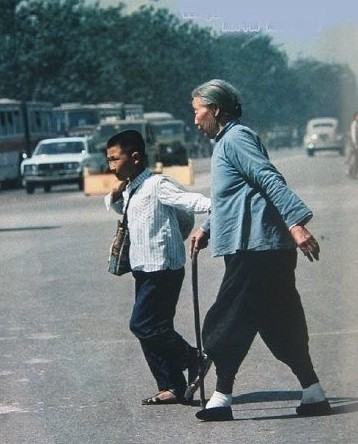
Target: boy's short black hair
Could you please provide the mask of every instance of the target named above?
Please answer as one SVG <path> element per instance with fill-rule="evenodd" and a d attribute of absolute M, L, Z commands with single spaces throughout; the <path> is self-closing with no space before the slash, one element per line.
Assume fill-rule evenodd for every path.
<path fill-rule="evenodd" d="M 144 140 L 142 136 L 138 131 L 134 130 L 125 130 L 116 134 L 109 139 L 108 140 L 106 145 L 106 149 L 119 145 L 123 152 L 125 152 L 128 156 L 134 152 L 138 152 L 144 159 L 145 155 L 145 144 Z"/>

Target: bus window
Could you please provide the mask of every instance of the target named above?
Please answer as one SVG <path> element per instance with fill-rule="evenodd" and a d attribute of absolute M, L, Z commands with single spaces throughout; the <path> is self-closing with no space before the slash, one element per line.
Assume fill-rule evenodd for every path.
<path fill-rule="evenodd" d="M 8 129 L 8 134 L 14 134 L 15 132 L 13 120 L 13 115 L 11 111 L 7 111 L 9 112 L 6 112 L 6 117 Z"/>
<path fill-rule="evenodd" d="M 6 122 L 6 117 L 5 112 L 0 112 L 0 134 L 2 135 L 6 135 L 8 134 Z"/>
<path fill-rule="evenodd" d="M 92 154 L 97 152 L 96 149 L 95 144 L 93 139 L 92 138 L 88 140 L 88 153 Z"/>
<path fill-rule="evenodd" d="M 78 127 L 91 124 L 96 124 L 97 122 L 96 114 L 95 110 L 73 110 L 72 112 L 68 114 L 69 116 L 69 128 Z"/>
<path fill-rule="evenodd" d="M 155 142 L 155 138 L 153 129 L 151 125 L 149 124 L 147 124 L 146 127 L 146 143 L 150 144 L 154 144 Z"/>
<path fill-rule="evenodd" d="M 57 115 L 55 121 L 56 131 L 59 133 L 65 133 L 66 127 L 66 123 L 65 116 L 63 115 Z"/>
<path fill-rule="evenodd" d="M 48 115 L 46 112 L 47 111 L 41 111 L 40 116 L 40 124 L 41 122 L 40 131 L 43 132 L 49 132 L 50 130 Z"/>
<path fill-rule="evenodd" d="M 15 135 L 16 134 L 18 134 L 22 132 L 23 131 L 22 122 L 20 118 L 20 114 L 18 110 L 15 110 L 13 114 L 14 126 Z"/>
<path fill-rule="evenodd" d="M 31 111 L 30 114 L 30 131 L 36 133 L 40 132 L 41 128 L 41 121 L 40 112 L 38 111 Z"/>
<path fill-rule="evenodd" d="M 40 111 L 35 111 L 35 130 L 39 132 L 40 132 L 42 128 L 41 121 L 41 115 Z"/>

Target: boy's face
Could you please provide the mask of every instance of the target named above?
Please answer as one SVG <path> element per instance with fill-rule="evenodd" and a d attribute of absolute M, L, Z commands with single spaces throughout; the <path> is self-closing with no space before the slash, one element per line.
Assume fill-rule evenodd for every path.
<path fill-rule="evenodd" d="M 139 164 L 139 153 L 135 152 L 129 155 L 123 152 L 123 151 L 119 145 L 117 145 L 107 149 L 107 159 L 109 164 L 109 168 L 111 172 L 113 172 L 120 181 L 124 181 L 133 176 L 137 173 Z"/>

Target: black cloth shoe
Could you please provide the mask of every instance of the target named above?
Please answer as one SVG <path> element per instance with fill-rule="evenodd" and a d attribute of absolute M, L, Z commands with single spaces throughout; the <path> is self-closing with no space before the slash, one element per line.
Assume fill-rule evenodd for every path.
<path fill-rule="evenodd" d="M 324 401 L 313 403 L 301 403 L 301 405 L 295 409 L 298 416 L 319 416 L 330 415 L 332 412 L 331 406 L 326 398 Z"/>
<path fill-rule="evenodd" d="M 234 419 L 233 416 L 231 407 L 213 407 L 215 408 L 203 409 L 196 413 L 195 417 L 203 421 L 229 421 Z"/>
<path fill-rule="evenodd" d="M 188 401 L 192 400 L 194 394 L 198 389 L 200 384 L 198 363 L 196 357 L 194 364 L 188 367 L 188 385 L 184 395 L 184 399 Z M 212 364 L 212 360 L 206 355 L 204 355 L 203 362 L 203 377 L 206 376 Z"/>

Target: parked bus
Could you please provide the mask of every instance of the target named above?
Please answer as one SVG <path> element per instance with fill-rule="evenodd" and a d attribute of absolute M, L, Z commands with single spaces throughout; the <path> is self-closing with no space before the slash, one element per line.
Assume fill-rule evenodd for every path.
<path fill-rule="evenodd" d="M 75 103 L 66 103 L 54 108 L 55 124 L 58 135 L 77 136 L 87 136 L 93 134 L 100 121 L 109 117 L 117 119 L 141 119 L 143 116 L 143 105 L 139 104 L 125 104 L 121 102 L 110 102 L 108 103 L 89 104 Z"/>
<path fill-rule="evenodd" d="M 16 182 L 20 180 L 20 165 L 24 157 L 31 156 L 33 150 L 38 142 L 43 139 L 54 136 L 53 108 L 51 104 L 46 102 L 24 102 L 2 98 L 0 101 L 0 184 L 7 181 Z"/>

